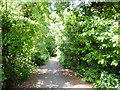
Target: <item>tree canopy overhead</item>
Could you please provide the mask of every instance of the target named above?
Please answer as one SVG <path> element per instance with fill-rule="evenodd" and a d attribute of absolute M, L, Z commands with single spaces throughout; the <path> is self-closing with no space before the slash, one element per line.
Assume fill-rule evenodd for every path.
<path fill-rule="evenodd" d="M 49 2 L 1 2 L 2 20 L 2 61 L 1 67 L 3 67 L 2 75 L 3 87 L 10 87 L 20 83 L 28 77 L 30 73 L 36 66 L 40 66 L 44 64 L 49 57 L 55 56 L 56 53 L 60 63 L 64 68 L 68 68 L 72 69 L 76 72 L 75 75 L 82 77 L 82 81 L 87 82 L 94 83 L 93 87 L 98 88 L 117 88 L 120 84 L 120 46 L 118 40 L 118 36 L 120 33 L 118 23 L 120 21 L 119 16 L 120 16 L 119 12 L 120 4 L 119 2 L 92 2 L 88 3 L 82 2 L 78 3 L 72 2 L 53 2 L 55 3 Z"/>

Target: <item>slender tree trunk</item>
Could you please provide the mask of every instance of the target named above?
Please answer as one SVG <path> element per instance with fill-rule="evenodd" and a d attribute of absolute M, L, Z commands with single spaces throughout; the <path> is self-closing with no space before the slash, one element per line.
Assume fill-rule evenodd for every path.
<path fill-rule="evenodd" d="M 7 9 L 7 0 L 6 1 L 6 11 Z"/>

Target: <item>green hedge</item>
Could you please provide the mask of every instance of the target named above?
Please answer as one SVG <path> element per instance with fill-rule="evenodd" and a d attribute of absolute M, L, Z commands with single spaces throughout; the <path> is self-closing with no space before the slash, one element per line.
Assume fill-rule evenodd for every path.
<path fill-rule="evenodd" d="M 63 26 L 64 24 L 64 30 L 61 30 L 62 36 L 66 39 L 59 39 L 60 43 L 59 49 L 61 53 L 60 56 L 60 64 L 66 68 L 70 68 L 76 71 L 76 75 L 78 76 L 82 76 L 83 77 L 82 81 L 87 82 L 95 83 L 93 87 L 102 88 L 111 88 L 118 87 L 120 84 L 120 75 L 119 77 L 120 71 L 119 72 L 120 64 L 120 56 L 119 58 L 120 50 L 120 46 L 118 43 L 118 35 L 120 35 L 118 23 L 119 21 L 118 16 L 120 15 L 116 11 L 114 7 L 108 6 L 108 4 L 110 5 L 114 5 L 118 10 L 118 3 L 96 3 L 95 5 L 102 5 L 101 8 L 98 6 L 99 7 L 91 6 L 95 3 L 89 4 L 91 5 L 86 6 L 83 4 L 78 5 L 79 8 L 84 8 L 81 10 L 75 8 L 77 7 L 73 7 L 73 9 L 68 9 L 70 10 L 65 9 L 62 13 L 64 17 L 58 17 L 63 19 L 64 21 Z M 98 12 L 102 9 L 101 13 Z M 92 12 L 91 10 L 95 11 L 97 12 Z M 108 11 L 111 10 L 111 12 Z M 71 7 L 73 6 L 68 6 Z"/>

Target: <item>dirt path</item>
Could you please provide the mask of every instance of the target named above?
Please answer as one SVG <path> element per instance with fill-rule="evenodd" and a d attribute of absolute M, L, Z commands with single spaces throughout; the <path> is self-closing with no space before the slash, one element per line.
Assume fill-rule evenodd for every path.
<path fill-rule="evenodd" d="M 80 78 L 76 77 L 73 75 L 73 71 L 72 71 L 68 69 L 62 69 L 59 65 L 57 59 L 54 57 L 50 59 L 45 66 L 42 67 L 32 74 L 29 79 L 22 83 L 19 87 L 22 88 L 90 88 L 91 86 L 90 84 L 86 83 L 80 83 Z"/>

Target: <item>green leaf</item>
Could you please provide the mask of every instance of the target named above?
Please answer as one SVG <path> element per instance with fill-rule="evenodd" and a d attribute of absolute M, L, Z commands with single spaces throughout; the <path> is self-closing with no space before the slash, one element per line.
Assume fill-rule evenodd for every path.
<path fill-rule="evenodd" d="M 117 66 L 118 64 L 119 63 L 115 60 L 113 60 L 111 64 L 112 65 Z"/>

